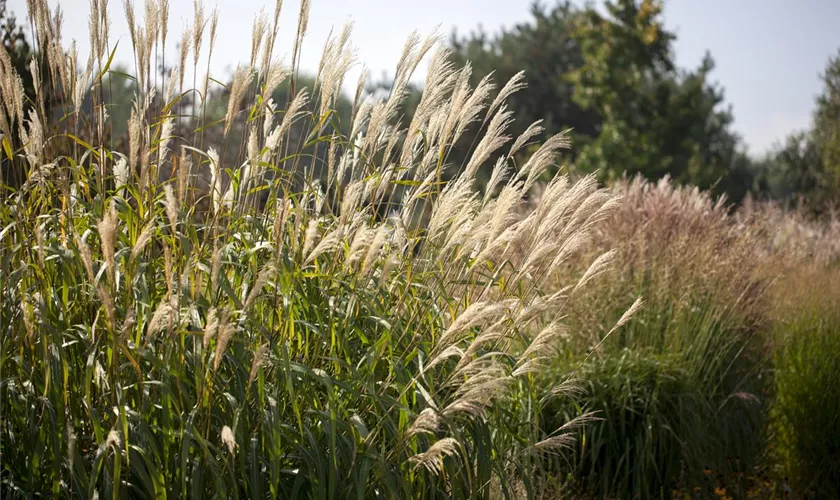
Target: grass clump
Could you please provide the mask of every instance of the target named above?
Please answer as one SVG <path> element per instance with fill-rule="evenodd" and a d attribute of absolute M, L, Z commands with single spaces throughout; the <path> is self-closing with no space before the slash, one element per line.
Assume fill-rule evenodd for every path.
<path fill-rule="evenodd" d="M 840 331 L 837 318 L 827 318 L 814 315 L 797 318 L 781 327 L 782 342 L 774 356 L 776 398 L 773 410 L 775 452 L 780 458 L 785 471 L 801 491 L 809 492 L 815 498 L 835 497 L 840 494 L 840 440 L 838 435 L 840 408 L 837 404 L 840 400 L 837 359 L 840 354 Z"/>
<path fill-rule="evenodd" d="M 571 475 L 577 484 L 577 495 L 590 493 L 598 497 L 657 498 L 669 496 L 669 485 L 681 472 L 681 460 L 685 454 L 700 451 L 690 448 L 707 439 L 705 419 L 713 413 L 702 390 L 674 358 L 657 357 L 628 350 L 585 363 L 579 372 L 585 392 L 574 405 L 560 401 L 548 410 L 560 421 L 574 416 L 580 411 L 597 413 L 599 420 L 583 428 L 573 459 L 563 463 L 563 475 Z"/>
<path fill-rule="evenodd" d="M 206 16 L 199 1 L 177 69 L 155 80 L 151 56 L 166 45 L 168 3 L 149 0 L 143 29 L 126 3 L 136 64 L 136 92 L 125 151 L 110 149 L 110 115 L 100 89 L 111 65 L 105 2 L 91 2 L 91 59 L 85 64 L 60 46 L 60 19 L 44 1 L 29 2 L 43 63 L 54 71 L 35 87 L 67 98 L 48 111 L 14 93 L 3 93 L 4 169 L 13 164 L 28 173 L 22 186 L 4 185 L 0 207 L 1 375 L 0 485 L 4 498 L 37 495 L 72 496 L 349 498 L 533 496 L 540 486 L 531 480 L 544 467 L 546 456 L 568 446 L 585 414 L 548 429 L 538 420 L 546 400 L 565 397 L 569 384 L 553 384 L 541 371 L 556 357 L 563 330 L 564 305 L 607 268 L 611 254 L 596 257 L 562 288 L 548 294 L 546 284 L 568 260 L 570 249 L 616 208 L 615 198 L 588 178 L 576 183 L 561 175 L 550 181 L 540 202 L 523 214 L 519 205 L 569 142 L 563 134 L 550 138 L 521 166 L 512 159 L 534 134 L 518 137 L 503 154 L 512 115 L 503 102 L 520 82 L 506 84 L 491 102 L 491 81 L 469 88 L 470 67 L 455 69 L 442 49 L 433 55 L 422 99 L 408 127 L 399 126 L 399 111 L 411 74 L 437 40 L 408 39 L 390 94 L 381 99 L 356 93 L 349 128 L 335 108 L 345 72 L 353 62 L 348 26 L 327 42 L 314 87 L 297 87 L 295 71 L 274 61 L 280 3 L 273 21 L 260 17 L 254 25 L 252 58 L 234 74 L 224 120 L 205 121 L 210 75 L 184 90 L 191 49 L 194 73 L 201 48 L 214 44 L 218 15 Z M 448 165 L 448 152 L 469 125 L 485 131 L 465 165 Z M 499 155 L 486 193 L 474 188 L 475 174 L 493 154 Z M 309 3 L 303 1 L 291 67 L 295 68 L 309 13 Z M 275 104 L 273 90 L 289 79 L 289 101 Z M 227 142 L 236 126 L 243 130 L 241 143 Z M 292 124 L 304 131 L 290 141 Z"/>
<path fill-rule="evenodd" d="M 789 477 L 791 486 L 805 498 L 830 498 L 840 495 L 840 386 L 840 295 L 838 270 L 812 269 L 785 280 L 785 293 L 778 301 L 781 318 L 774 331 L 777 346 L 773 354 L 775 399 L 771 410 L 772 454 L 779 463 L 785 476 Z"/>
<path fill-rule="evenodd" d="M 768 447 L 766 461 L 784 487 L 779 489 L 779 497 L 792 494 L 800 498 L 832 498 L 840 494 L 840 472 L 837 461 L 840 431 L 838 416 L 837 375 L 840 371 L 838 352 L 838 333 L 840 329 L 840 222 L 836 213 L 828 212 L 818 220 L 801 211 L 784 210 L 771 204 L 753 204 L 744 207 L 736 216 L 741 226 L 748 228 L 758 236 L 757 255 L 777 278 L 770 290 L 771 322 L 765 334 L 770 344 L 769 354 L 772 358 L 772 382 L 773 396 L 769 410 Z"/>
<path fill-rule="evenodd" d="M 618 497 L 733 498 L 833 498 L 840 483 L 836 470 L 837 421 L 833 378 L 838 371 L 835 343 L 839 292 L 837 218 L 815 221 L 798 212 L 752 202 L 735 210 L 694 189 L 673 187 L 667 179 L 654 184 L 640 179 L 619 183 L 614 190 L 624 198 L 620 208 L 596 230 L 580 255 L 591 255 L 615 247 L 623 262 L 569 305 L 569 357 L 555 365 L 557 379 L 580 375 L 588 389 L 575 406 L 563 401 L 545 408 L 545 422 L 567 418 L 583 411 L 597 411 L 605 418 L 582 429 L 572 460 L 555 462 L 555 470 L 567 481 L 561 493 L 568 496 Z M 608 336 L 612 324 L 636 295 L 645 297 L 646 304 L 624 328 Z"/>
<path fill-rule="evenodd" d="M 570 360 L 557 366 L 558 378 L 574 373 L 586 380 L 590 390 L 581 400 L 582 411 L 599 410 L 606 420 L 587 426 L 577 447 L 576 460 L 565 467 L 572 478 L 597 497 L 643 498 L 669 496 L 671 489 L 683 484 L 702 484 L 706 479 L 704 469 L 727 475 L 755 467 L 762 451 L 768 397 L 767 361 L 762 352 L 766 339 L 760 334 L 769 322 L 766 290 L 770 282 L 761 275 L 751 235 L 736 227 L 725 205 L 694 189 L 673 187 L 667 179 L 655 184 L 637 179 L 616 185 L 615 191 L 623 196 L 621 207 L 600 227 L 580 253 L 584 260 L 608 248 L 616 248 L 623 266 L 617 266 L 570 305 Z M 626 326 L 610 335 L 610 322 L 615 322 L 636 295 L 645 297 L 645 305 Z M 563 415 L 573 415 L 567 407 L 561 409 Z"/>

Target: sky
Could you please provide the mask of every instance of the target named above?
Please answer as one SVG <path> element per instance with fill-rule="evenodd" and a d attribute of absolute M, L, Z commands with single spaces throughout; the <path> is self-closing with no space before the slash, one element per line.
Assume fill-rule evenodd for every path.
<path fill-rule="evenodd" d="M 820 75 L 830 57 L 840 52 L 840 0 L 665 0 L 665 28 L 676 32 L 675 53 L 679 67 L 695 68 L 708 50 L 717 64 L 710 77 L 724 88 L 726 101 L 731 106 L 735 119 L 734 128 L 744 139 L 751 154 L 760 155 L 791 133 L 809 126 L 815 98 L 822 90 Z M 421 2 L 402 0 L 313 0 L 307 37 L 304 43 L 301 66 L 304 71 L 315 72 L 323 45 L 332 28 L 338 31 L 345 22 L 353 21 L 352 41 L 359 62 L 365 64 L 374 79 L 393 72 L 405 41 L 412 30 L 424 35 L 436 30 L 447 37 L 454 29 L 465 35 L 480 25 L 488 33 L 528 20 L 531 0 L 428 0 Z M 247 62 L 250 52 L 250 29 L 255 15 L 263 8 L 271 16 L 274 8 L 274 0 L 205 0 L 206 10 L 218 7 L 220 20 L 211 73 L 222 77 L 233 70 L 238 62 Z M 87 57 L 89 0 L 60 0 L 65 16 L 64 38 L 78 40 L 80 57 Z M 131 60 L 130 43 L 121 0 L 110 0 L 111 38 L 120 40 L 120 48 L 115 59 L 129 65 Z M 281 15 L 280 52 L 288 63 L 294 37 L 300 0 L 285 0 Z M 170 0 L 170 31 L 168 43 L 173 49 L 183 29 L 193 21 L 193 3 L 189 0 Z M 9 0 L 8 8 L 22 19 L 26 0 Z M 347 78 L 354 82 L 360 71 L 358 66 Z M 142 15 L 142 1 L 135 1 L 138 15 Z M 417 80 L 421 79 L 425 66 L 421 65 Z M 60 1 L 48 0 L 53 7 Z M 553 0 L 542 2 L 551 6 Z"/>

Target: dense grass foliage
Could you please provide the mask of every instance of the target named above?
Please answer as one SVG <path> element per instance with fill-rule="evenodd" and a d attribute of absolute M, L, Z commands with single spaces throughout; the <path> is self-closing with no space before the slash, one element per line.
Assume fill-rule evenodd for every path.
<path fill-rule="evenodd" d="M 796 489 L 811 498 L 831 498 L 840 495 L 840 395 L 840 286 L 837 272 L 828 273 L 818 268 L 806 270 L 784 280 L 784 290 L 777 299 L 781 318 L 774 332 L 777 346 L 774 353 L 775 377 L 775 400 L 771 415 L 772 419 L 773 453 Z"/>
<path fill-rule="evenodd" d="M 840 434 L 840 401 L 837 359 L 840 354 L 840 323 L 837 318 L 826 318 L 815 314 L 799 318 L 785 325 L 775 360 L 777 370 L 775 379 L 776 401 L 773 411 L 776 451 L 800 491 L 808 492 L 820 499 L 840 496 Z"/>
<path fill-rule="evenodd" d="M 201 104 L 180 108 L 189 52 L 214 41 L 218 15 L 206 19 L 200 4 L 177 69 L 160 77 L 166 89 L 155 89 L 150 55 L 166 44 L 167 3 L 147 2 L 145 29 L 136 25 L 130 2 L 127 11 L 138 68 L 127 150 L 109 150 L 107 103 L 98 97 L 110 63 L 106 3 L 92 2 L 91 58 L 86 67 L 60 47 L 60 19 L 41 1 L 30 4 L 44 62 L 54 73 L 35 87 L 50 86 L 73 98 L 50 112 L 23 101 L 9 67 L 4 65 L 3 168 L 14 164 L 29 173 L 19 189 L 5 185 L 0 213 L 2 250 L 1 451 L 3 496 L 156 497 L 468 498 L 535 494 L 532 479 L 547 455 L 570 445 L 571 431 L 589 418 L 579 415 L 547 431 L 538 419 L 544 403 L 566 395 L 569 384 L 553 384 L 541 374 L 560 350 L 564 305 L 608 266 L 612 253 L 595 257 L 568 286 L 546 294 L 544 286 L 597 224 L 613 211 L 617 200 L 589 178 L 574 183 L 560 175 L 548 183 L 543 201 L 524 214 L 520 204 L 569 141 L 561 133 L 541 145 L 525 164 L 514 164 L 512 157 L 539 129 L 538 123 L 513 142 L 494 167 L 493 182 L 483 194 L 473 186 L 476 170 L 514 139 L 504 134 L 512 119 L 504 98 L 522 86 L 520 77 L 508 82 L 491 102 L 491 81 L 469 88 L 470 67 L 453 68 L 444 49 L 432 56 L 423 99 L 407 129 L 396 125 L 410 75 L 437 40 L 408 39 L 390 94 L 382 99 L 357 93 L 349 128 L 335 109 L 344 75 L 353 62 L 348 27 L 327 42 L 315 86 L 292 91 L 286 104 L 270 99 L 284 79 L 296 88 L 296 74 L 273 60 L 280 2 L 273 21 L 257 17 L 251 61 L 233 74 L 225 117 L 217 120 Z M 447 155 L 459 136 L 471 125 L 485 131 L 465 165 L 449 165 Z M 223 141 L 215 147 L 240 151 L 238 165 L 204 144 L 211 131 Z M 298 56 L 309 13 L 304 1 L 293 55 Z M 307 151 L 326 150 L 326 165 L 315 165 Z M 227 142 L 235 125 L 243 130 L 241 144 Z M 307 132 L 290 141 L 292 124 Z M 211 76 L 195 87 L 206 96 Z"/>
<path fill-rule="evenodd" d="M 680 473 L 680 460 L 684 454 L 700 453 L 696 446 L 707 439 L 707 418 L 714 413 L 697 383 L 676 362 L 627 350 L 619 354 L 597 358 L 585 364 L 579 373 L 586 393 L 577 404 L 585 411 L 595 411 L 601 420 L 587 426 L 576 456 L 568 465 L 568 470 L 579 479 L 583 490 L 636 498 L 654 498 L 669 494 L 668 484 Z M 557 404 L 547 411 L 560 420 L 575 415 L 579 407 L 566 404 Z"/>

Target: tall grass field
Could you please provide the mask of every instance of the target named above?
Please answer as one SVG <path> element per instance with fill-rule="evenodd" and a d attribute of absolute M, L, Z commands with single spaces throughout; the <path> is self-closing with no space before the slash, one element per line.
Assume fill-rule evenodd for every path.
<path fill-rule="evenodd" d="M 840 493 L 840 224 L 755 202 L 736 209 L 693 188 L 632 178 L 607 187 L 563 164 L 568 132 L 543 140 L 539 121 L 518 137 L 508 133 L 516 113 L 505 102 L 527 86 L 527 75 L 470 86 L 471 67 L 454 65 L 437 37 L 408 36 L 388 92 L 370 92 L 365 70 L 357 82 L 344 81 L 358 63 L 347 24 L 325 41 L 306 38 L 308 20 L 317 7 L 302 0 L 289 50 L 278 37 L 282 2 L 254 19 L 250 53 L 226 82 L 208 72 L 221 18 L 196 0 L 194 18 L 183 34 L 170 32 L 168 0 L 124 4 L 133 68 L 117 68 L 107 0 L 90 1 L 90 59 L 61 43 L 63 15 L 44 0 L 27 2 L 36 46 L 30 96 L 4 47 L 0 54 L 0 498 L 310 498 L 833 498 Z M 324 50 L 315 76 L 299 73 L 301 49 L 312 42 Z M 411 81 L 423 76 L 423 94 L 410 121 L 401 119 Z M 466 130 L 480 131 L 464 156 L 462 138 Z"/>

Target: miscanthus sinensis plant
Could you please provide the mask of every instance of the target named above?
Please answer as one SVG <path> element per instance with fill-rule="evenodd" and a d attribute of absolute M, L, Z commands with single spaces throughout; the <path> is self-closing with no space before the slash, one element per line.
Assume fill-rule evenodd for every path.
<path fill-rule="evenodd" d="M 543 294 L 543 283 L 584 243 L 591 228 L 610 213 L 618 201 L 588 178 L 574 184 L 564 175 L 551 179 L 538 205 L 521 214 L 521 201 L 569 143 L 563 134 L 548 139 L 521 165 L 513 157 L 541 131 L 538 122 L 516 139 L 505 134 L 513 116 L 504 99 L 524 85 L 520 74 L 496 91 L 489 79 L 469 87 L 470 67 L 454 68 L 434 38 L 407 40 L 389 96 L 364 95 L 364 72 L 355 95 L 349 132 L 343 134 L 335 108 L 346 71 L 355 63 L 347 27 L 326 42 L 314 89 L 295 89 L 297 60 L 309 17 L 309 1 L 302 2 L 290 67 L 276 61 L 279 1 L 273 18 L 260 16 L 254 24 L 251 58 L 233 74 L 225 119 L 206 123 L 203 98 L 214 80 L 183 77 L 200 64 L 199 53 L 212 53 L 219 16 L 196 2 L 194 23 L 181 38 L 179 63 L 171 73 L 155 75 L 155 64 L 168 45 L 168 3 L 149 0 L 142 23 L 128 0 L 125 5 L 136 64 L 136 94 L 124 149 L 115 151 L 107 134 L 112 125 L 103 91 L 113 55 L 106 1 L 91 1 L 89 61 L 60 46 L 62 17 L 41 0 L 28 2 L 38 44 L 34 101 L 27 101 L 4 48 L 1 52 L 3 170 L 19 167 L 27 174 L 21 186 L 3 188 L 0 254 L 2 301 L 0 489 L 5 497 L 32 494 L 125 497 L 480 497 L 536 493 L 535 480 L 548 457 L 571 444 L 570 430 L 586 421 L 585 415 L 547 433 L 540 428 L 540 407 L 552 397 L 567 397 L 570 382 L 550 387 L 540 373 L 562 345 L 564 305 L 610 264 L 611 252 L 595 259 L 579 279 Z M 414 69 L 433 51 L 422 100 L 408 128 L 399 128 L 400 105 Z M 470 125 L 484 130 L 465 165 L 447 164 L 448 151 Z M 205 145 L 205 133 L 214 130 L 225 138 L 234 126 L 244 131 L 242 144 Z M 475 188 L 475 173 L 493 158 L 492 177 L 484 192 Z M 287 79 L 293 92 L 287 103 L 274 103 L 271 94 Z M 217 148 L 239 148 L 242 163 L 223 164 Z M 288 142 L 292 127 L 304 127 L 303 143 Z M 46 91 L 60 100 L 52 107 L 43 104 Z"/>

